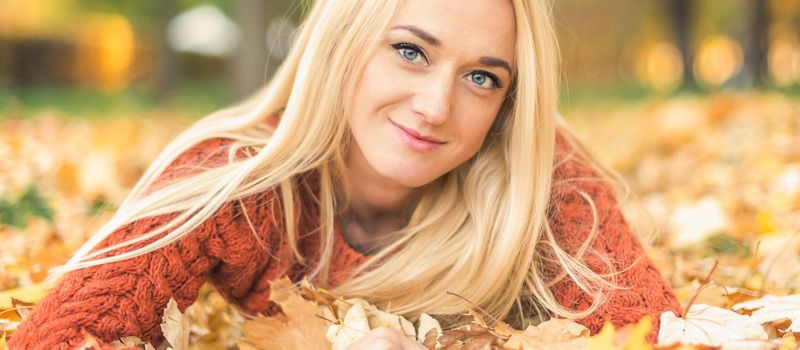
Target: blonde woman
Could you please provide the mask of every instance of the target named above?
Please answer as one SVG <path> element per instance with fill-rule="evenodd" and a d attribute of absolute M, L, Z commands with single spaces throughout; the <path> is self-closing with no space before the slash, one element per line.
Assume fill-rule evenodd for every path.
<path fill-rule="evenodd" d="M 173 297 L 182 311 L 196 299 L 200 286 L 207 280 L 244 315 L 273 314 L 280 309 L 269 301 L 270 281 L 287 274 L 296 281 L 303 277 L 342 296 L 363 298 L 415 320 L 422 311 L 438 316 L 446 328 L 464 321 L 458 316 L 474 306 L 445 292 L 452 291 L 518 327 L 532 320 L 555 317 L 576 319 L 596 333 L 606 319 L 618 326 L 669 310 L 679 313 L 674 295 L 646 255 L 617 208 L 615 196 L 599 169 L 572 139 L 557 114 L 558 51 L 551 21 L 551 5 L 544 0 L 318 0 L 311 8 L 288 58 L 269 83 L 246 102 L 203 118 L 169 144 L 142 177 L 111 220 L 84 245 L 67 264 L 53 273 L 58 284 L 29 315 L 9 342 L 12 349 L 66 349 L 82 343 L 82 329 L 106 343 L 131 334 L 158 345 L 163 339 L 159 326 L 162 310 Z M 416 349 L 422 346 L 385 328 L 365 335 L 349 349 Z"/>

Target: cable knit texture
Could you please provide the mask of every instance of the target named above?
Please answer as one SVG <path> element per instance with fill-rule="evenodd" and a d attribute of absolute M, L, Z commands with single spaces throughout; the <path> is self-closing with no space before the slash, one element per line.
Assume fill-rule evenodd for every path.
<path fill-rule="evenodd" d="M 307 268 L 291 262 L 291 252 L 282 232 L 282 216 L 275 204 L 276 191 L 266 191 L 243 199 L 244 209 L 238 201 L 230 201 L 196 229 L 175 243 L 154 252 L 128 260 L 69 272 L 32 311 L 8 342 L 10 349 L 71 349 L 83 343 L 82 329 L 107 343 L 124 336 L 135 335 L 157 346 L 164 340 L 160 327 L 162 313 L 169 299 L 174 298 L 182 311 L 194 302 L 203 283 L 209 280 L 225 298 L 243 313 L 271 315 L 281 309 L 269 300 L 270 282 L 283 275 L 300 276 Z M 608 302 L 597 313 L 577 321 L 597 333 L 606 319 L 618 327 L 638 320 L 645 315 L 653 315 L 656 324 L 648 339 L 655 340 L 659 314 L 665 311 L 680 312 L 673 292 L 647 256 L 617 208 L 614 195 L 608 185 L 597 179 L 597 173 L 578 158 L 560 134 L 557 141 L 557 167 L 553 175 L 554 185 L 549 219 L 559 243 L 568 251 L 573 252 L 586 240 L 593 219 L 591 206 L 578 194 L 583 191 L 594 200 L 600 217 L 599 234 L 590 246 L 612 260 L 616 269 L 621 270 L 635 264 L 617 277 L 617 283 L 630 288 L 612 293 Z M 227 150 L 230 140 L 212 139 L 201 143 L 183 154 L 158 178 L 156 186 L 194 173 L 205 167 L 219 166 L 227 162 Z M 331 281 L 334 285 L 341 282 L 352 269 L 367 258 L 346 243 L 336 223 Z M 300 232 L 306 235 L 300 239 L 301 251 L 313 255 L 318 239 L 313 233 L 318 222 L 314 218 L 319 209 L 302 200 L 313 196 L 313 185 L 300 192 Z M 170 214 L 135 221 L 118 229 L 100 245 L 106 247 L 155 229 L 175 216 Z M 576 309 L 586 309 L 592 300 L 568 279 L 552 287 L 561 305 Z M 597 272 L 608 272 L 608 267 L 590 253 L 585 260 Z M 255 236 L 243 214 L 244 210 L 258 232 Z"/>

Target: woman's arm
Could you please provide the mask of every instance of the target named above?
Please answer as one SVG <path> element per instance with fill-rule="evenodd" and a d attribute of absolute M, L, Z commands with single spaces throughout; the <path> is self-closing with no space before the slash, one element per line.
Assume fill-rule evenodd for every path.
<path fill-rule="evenodd" d="M 647 338 L 652 342 L 656 340 L 660 314 L 670 310 L 680 315 L 680 307 L 671 288 L 658 271 L 633 233 L 617 205 L 617 201 L 611 188 L 585 160 L 577 150 L 573 150 L 563 136 L 559 135 L 557 157 L 563 160 L 554 171 L 553 199 L 554 205 L 550 214 L 550 223 L 556 238 L 564 249 L 573 254 L 586 241 L 593 221 L 593 210 L 582 194 L 593 200 L 598 218 L 598 233 L 589 246 L 612 261 L 615 271 L 625 271 L 615 277 L 618 284 L 629 289 L 612 291 L 606 304 L 590 316 L 579 321 L 594 333 L 598 332 L 607 319 L 617 327 L 636 322 L 646 315 L 653 316 L 654 328 Z M 556 297 L 562 305 L 575 310 L 587 309 L 591 303 L 591 297 L 580 289 L 574 282 L 565 279 L 553 288 Z M 594 272 L 609 273 L 608 266 L 594 254 L 587 253 L 585 261 Z"/>
<path fill-rule="evenodd" d="M 164 340 L 160 328 L 162 314 L 170 298 L 174 298 L 182 311 L 194 302 L 207 274 L 219 261 L 205 251 L 203 242 L 210 231 L 209 225 L 203 224 L 196 232 L 183 237 L 180 241 L 151 253 L 124 261 L 87 268 L 67 273 L 47 296 L 38 304 L 21 324 L 8 343 L 10 349 L 73 349 L 86 341 L 82 329 L 101 341 L 110 342 L 125 336 L 137 336 L 153 344 L 159 344 Z M 121 228 L 104 242 L 104 246 L 123 241 L 155 229 L 167 221 L 167 216 L 139 220 Z"/>
<path fill-rule="evenodd" d="M 237 206 L 227 202 L 213 215 L 193 231 L 172 244 L 150 253 L 127 260 L 78 270 L 66 274 L 20 325 L 7 344 L 12 349 L 71 349 L 85 341 L 82 329 L 102 341 L 110 342 L 124 336 L 137 336 L 153 344 L 159 344 L 164 340 L 160 327 L 162 315 L 170 298 L 175 299 L 181 311 L 194 302 L 202 285 L 213 269 L 223 264 L 230 252 L 226 242 L 235 241 L 234 237 L 224 237 L 226 232 L 236 233 L 238 228 L 230 225 L 244 226 L 243 220 L 235 220 Z M 214 166 L 227 159 L 226 152 L 214 152 L 222 143 L 218 140 L 206 141 L 184 153 L 160 176 L 156 183 L 188 175 L 186 165 Z M 125 241 L 156 229 L 177 214 L 168 214 L 139 220 L 121 227 L 100 244 L 101 248 Z M 219 230 L 224 226 L 231 230 Z M 150 241 L 134 245 L 141 246 Z"/>

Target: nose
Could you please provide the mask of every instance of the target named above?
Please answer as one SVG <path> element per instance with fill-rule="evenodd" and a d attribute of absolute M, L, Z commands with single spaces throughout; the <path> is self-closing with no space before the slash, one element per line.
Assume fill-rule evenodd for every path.
<path fill-rule="evenodd" d="M 451 112 L 451 106 L 454 82 L 451 75 L 446 73 L 432 75 L 431 79 L 422 79 L 420 82 L 421 86 L 417 91 L 412 101 L 411 107 L 413 111 L 425 119 L 427 123 L 434 125 L 440 125 L 447 121 Z"/>

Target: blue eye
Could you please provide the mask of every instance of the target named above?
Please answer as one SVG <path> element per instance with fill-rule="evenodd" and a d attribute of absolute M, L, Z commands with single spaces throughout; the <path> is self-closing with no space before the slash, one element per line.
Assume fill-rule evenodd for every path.
<path fill-rule="evenodd" d="M 495 88 L 500 88 L 502 87 L 498 78 L 492 74 L 485 72 L 480 71 L 470 72 L 469 76 L 470 80 L 478 85 L 482 88 L 490 89 Z M 491 82 L 491 85 L 486 85 L 487 81 Z"/>
<path fill-rule="evenodd" d="M 422 52 L 420 48 L 415 45 L 407 43 L 400 43 L 394 44 L 392 46 L 404 60 L 414 63 L 420 56 L 427 64 L 427 60 Z"/>
<path fill-rule="evenodd" d="M 414 61 L 418 56 L 419 58 L 419 53 L 410 49 L 402 48 L 400 50 L 404 58 L 410 61 Z"/>

